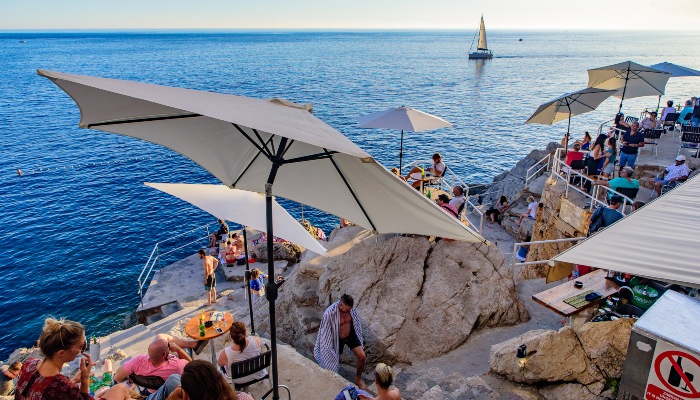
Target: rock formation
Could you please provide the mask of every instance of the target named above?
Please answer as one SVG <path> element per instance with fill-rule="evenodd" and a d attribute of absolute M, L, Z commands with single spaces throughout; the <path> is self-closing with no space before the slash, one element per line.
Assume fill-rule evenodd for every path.
<path fill-rule="evenodd" d="M 546 330 L 534 330 L 499 344 L 492 346 L 490 358 L 491 370 L 506 377 L 510 381 L 529 384 L 552 384 L 539 390 L 547 398 L 563 398 L 596 399 L 601 395 L 609 379 L 620 379 L 634 319 L 620 319 L 615 321 L 592 323 L 587 323 L 578 328 L 567 326 L 558 331 Z M 516 349 L 524 343 L 527 347 L 527 363 L 521 367 L 516 356 Z"/>
<path fill-rule="evenodd" d="M 370 362 L 376 360 L 393 364 L 427 359 L 446 353 L 462 344 L 474 329 L 513 324 L 529 319 L 524 307 L 518 298 L 510 269 L 502 253 L 495 246 L 443 240 L 435 244 L 422 237 L 368 238 L 352 246 L 352 250 L 346 252 L 344 242 L 352 238 L 352 234 L 367 235 L 366 231 L 353 227 L 334 232 L 329 258 L 317 257 L 311 262 L 303 262 L 288 278 L 278 300 L 278 330 L 280 339 L 291 344 L 302 353 L 311 355 L 321 316 L 326 307 L 345 293 L 351 294 L 362 318 L 366 351 Z M 263 317 L 266 313 L 261 305 L 256 310 Z M 261 329 L 269 329 L 263 320 L 259 324 Z M 347 354 L 346 361 L 354 364 L 354 359 Z"/>
<path fill-rule="evenodd" d="M 301 247 L 290 242 L 285 242 L 281 243 L 273 243 L 273 258 L 275 261 L 280 260 L 285 260 L 290 265 L 298 263 L 301 257 L 302 250 Z M 260 243 L 253 248 L 251 252 L 252 257 L 258 262 L 263 263 L 267 262 L 267 243 Z"/>

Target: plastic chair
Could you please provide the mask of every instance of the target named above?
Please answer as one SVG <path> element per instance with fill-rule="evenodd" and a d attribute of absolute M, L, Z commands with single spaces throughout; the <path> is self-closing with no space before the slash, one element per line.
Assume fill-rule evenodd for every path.
<path fill-rule="evenodd" d="M 700 145 L 700 127 L 695 127 L 683 126 L 682 131 L 681 139 L 681 143 L 678 154 L 680 154 L 681 149 L 686 148 L 691 148 L 696 149 L 696 153 L 695 157 L 698 158 L 698 148 Z"/>
<path fill-rule="evenodd" d="M 680 115 L 680 113 L 668 113 L 663 121 L 663 127 L 665 131 L 669 130 L 673 131 L 675 130 L 675 126 L 678 121 L 678 119 Z"/>
<path fill-rule="evenodd" d="M 165 380 L 159 376 L 145 376 L 132 374 L 128 377 L 133 383 L 137 385 L 142 393 L 144 392 L 144 389 L 157 390 L 163 385 L 165 384 Z"/>
<path fill-rule="evenodd" d="M 242 361 L 231 363 L 231 376 L 232 380 L 242 378 L 249 376 L 266 368 L 269 368 L 271 364 L 271 351 L 268 345 L 265 342 L 264 346 L 267 350 L 263 352 L 259 355 Z M 234 383 L 234 388 L 237 390 L 241 390 L 246 387 L 258 382 L 270 379 L 270 375 L 266 373 L 264 377 L 257 379 L 253 379 L 243 383 Z M 291 393 L 288 387 L 284 385 L 279 385 L 279 387 L 285 389 L 287 392 L 289 399 L 291 399 Z M 273 389 L 271 388 L 262 397 L 263 400 L 272 393 Z"/>
<path fill-rule="evenodd" d="M 665 133 L 665 129 L 656 129 L 652 130 L 648 129 L 643 132 L 645 140 L 645 146 L 653 146 L 653 150 L 655 151 L 655 156 L 658 157 L 658 139 L 660 139 L 662 134 Z M 651 148 L 650 151 L 651 154 Z"/>

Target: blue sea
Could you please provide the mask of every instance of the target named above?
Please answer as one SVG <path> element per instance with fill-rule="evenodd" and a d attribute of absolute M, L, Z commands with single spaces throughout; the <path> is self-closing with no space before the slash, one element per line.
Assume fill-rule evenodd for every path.
<path fill-rule="evenodd" d="M 690 50 L 700 44 L 700 33 L 594 32 L 538 32 L 488 31 L 488 41 L 496 56 L 487 62 L 466 59 L 474 32 L 405 32 L 255 31 L 251 32 L 0 32 L 0 235 L 2 279 L 0 286 L 0 359 L 5 359 L 14 348 L 30 345 L 38 338 L 45 316 L 63 316 L 84 323 L 89 335 L 102 335 L 121 328 L 126 316 L 133 312 L 139 301 L 136 280 L 155 243 L 191 228 L 214 222 L 213 217 L 179 200 L 144 186 L 144 182 L 217 183 L 215 178 L 185 158 L 159 146 L 98 131 L 78 129 L 79 111 L 72 100 L 47 79 L 37 76 L 37 68 L 263 98 L 281 97 L 298 102 L 314 104 L 314 114 L 346 135 L 387 167 L 397 166 L 399 132 L 356 128 L 357 116 L 405 104 L 439 116 L 455 124 L 453 128 L 418 134 L 406 133 L 404 160 L 428 159 L 435 150 L 443 153 L 445 162 L 469 183 L 486 183 L 531 151 L 561 138 L 566 129 L 566 121 L 553 126 L 523 124 L 541 103 L 586 86 L 588 69 L 630 60 L 646 65 L 666 61 L 700 69 L 700 56 Z M 572 119 L 573 137 L 597 127 L 616 113 L 618 101 L 610 98 L 595 111 Z M 671 78 L 665 99 L 681 101 L 700 93 L 700 78 Z M 625 100 L 623 111 L 635 116 L 644 107 L 656 107 L 658 97 Z M 305 217 L 328 231 L 336 224 L 337 218 L 306 208 Z M 170 262 L 196 250 L 197 244 L 170 255 Z M 285 201 L 293 215 L 301 217 L 300 205 Z M 20 177 L 15 173 L 18 167 L 26 173 Z"/>

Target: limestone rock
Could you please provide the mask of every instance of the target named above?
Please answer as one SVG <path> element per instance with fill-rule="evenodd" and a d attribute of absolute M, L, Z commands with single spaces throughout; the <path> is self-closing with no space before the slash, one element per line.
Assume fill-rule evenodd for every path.
<path fill-rule="evenodd" d="M 7 364 L 10 364 L 16 361 L 21 361 L 19 362 L 25 363 L 27 359 L 32 358 L 43 358 L 42 354 L 38 347 L 31 348 L 21 348 L 17 349 L 11 353 L 7 360 Z"/>
<path fill-rule="evenodd" d="M 531 384 L 542 382 L 579 382 L 585 384 L 589 384 L 602 378 L 599 373 L 592 368 L 586 355 L 575 333 L 571 327 L 564 327 L 558 331 L 544 330 L 535 330 L 502 343 L 492 346 L 490 357 L 490 366 L 493 371 L 506 376 L 510 381 Z M 520 367 L 516 354 L 517 348 L 524 343 L 527 347 L 527 362 L 524 367 Z"/>
<path fill-rule="evenodd" d="M 605 376 L 619 379 L 622 374 L 622 367 L 626 357 L 629 340 L 634 319 L 624 318 L 614 321 L 586 324 L 576 331 L 586 353 L 594 364 Z"/>
<path fill-rule="evenodd" d="M 275 261 L 280 260 L 286 260 L 289 265 L 298 263 L 301 257 L 302 250 L 300 246 L 289 242 L 285 242 L 281 243 L 273 243 L 273 258 Z M 251 253 L 254 259 L 258 262 L 263 263 L 267 262 L 267 243 L 260 243 L 254 247 Z"/>
<path fill-rule="evenodd" d="M 601 395 L 603 384 L 599 382 L 596 382 L 587 386 L 575 383 L 567 383 L 563 384 L 546 386 L 539 389 L 540 394 L 547 400 L 573 399 L 580 400 L 602 400 L 607 398 Z"/>
<path fill-rule="evenodd" d="M 443 240 L 434 245 L 423 237 L 366 237 L 366 232 L 355 228 L 344 228 L 337 231 L 330 243 L 329 257 L 318 257 L 301 265 L 290 274 L 280 292 L 277 304 L 277 326 L 280 339 L 293 345 L 302 354 L 311 356 L 318 326 L 324 309 L 344 293 L 352 295 L 363 323 L 365 349 L 370 363 L 378 360 L 392 364 L 427 359 L 443 354 L 462 344 L 474 329 L 518 323 L 527 319 L 528 315 L 517 295 L 510 269 L 503 254 L 494 246 Z M 254 306 L 257 328 L 264 331 L 268 329 L 266 302 L 260 302 Z M 340 361 L 354 365 L 355 358 L 347 350 Z"/>

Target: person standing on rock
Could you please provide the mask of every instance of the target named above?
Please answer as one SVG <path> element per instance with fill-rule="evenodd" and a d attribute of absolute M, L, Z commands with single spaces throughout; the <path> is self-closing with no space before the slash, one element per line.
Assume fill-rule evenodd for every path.
<path fill-rule="evenodd" d="M 359 317 L 355 308 L 353 308 L 354 301 L 351 295 L 343 294 L 339 301 L 329 306 L 324 313 L 320 324 L 314 349 L 314 357 L 322 368 L 338 372 L 340 355 L 346 344 L 357 357 L 357 366 L 355 382 L 360 389 L 367 389 L 362 379 L 362 373 L 364 369 L 366 357 L 363 347 L 363 335 Z"/>
<path fill-rule="evenodd" d="M 207 294 L 207 305 L 210 305 L 212 303 L 216 303 L 216 280 L 214 271 L 218 265 L 219 261 L 215 257 L 206 255 L 206 251 L 203 249 L 198 250 L 199 258 L 203 260 L 204 280 L 204 284 L 205 290 Z"/>

